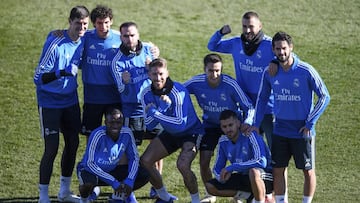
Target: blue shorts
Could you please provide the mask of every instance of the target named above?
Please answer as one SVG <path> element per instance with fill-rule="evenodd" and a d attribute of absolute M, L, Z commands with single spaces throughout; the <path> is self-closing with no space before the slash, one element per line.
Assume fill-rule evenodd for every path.
<path fill-rule="evenodd" d="M 221 129 L 219 128 L 205 128 L 205 133 L 202 137 L 201 135 L 201 141 L 199 150 L 202 151 L 214 151 L 218 143 L 219 138 L 220 138 L 223 133 Z"/>
<path fill-rule="evenodd" d="M 39 107 L 40 122 L 41 128 L 41 134 L 43 137 L 52 135 L 53 134 L 59 135 L 59 129 L 65 136 L 69 135 L 73 136 L 78 136 L 80 129 L 81 121 L 80 108 L 78 103 L 74 105 L 69 107 L 63 108 L 47 108 Z"/>
<path fill-rule="evenodd" d="M 85 103 L 83 106 L 83 111 L 81 129 L 81 134 L 88 136 L 89 136 L 92 131 L 103 124 L 102 123 L 104 116 L 107 110 L 114 107 L 115 108 L 121 109 L 121 105 L 120 103 L 110 104 L 95 104 Z"/>
<path fill-rule="evenodd" d="M 280 136 L 273 134 L 272 155 L 272 162 L 274 168 L 280 168 L 287 167 L 289 163 L 290 158 L 293 156 L 295 162 L 296 168 L 305 170 L 309 170 L 315 168 L 315 136 L 310 140 L 290 138 Z"/>
<path fill-rule="evenodd" d="M 162 133 L 158 135 L 159 138 L 161 142 L 169 154 L 171 154 L 177 150 L 182 147 L 185 142 L 189 142 L 194 143 L 194 144 L 198 150 L 201 137 L 199 134 L 192 134 L 181 136 L 175 136 L 165 131 L 162 132 Z"/>

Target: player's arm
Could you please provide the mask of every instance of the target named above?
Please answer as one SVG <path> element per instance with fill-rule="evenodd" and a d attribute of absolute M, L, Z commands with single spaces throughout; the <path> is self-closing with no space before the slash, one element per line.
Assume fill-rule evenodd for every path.
<path fill-rule="evenodd" d="M 224 143 L 227 141 L 227 137 L 224 135 L 219 138 L 218 145 L 219 146 L 217 150 L 216 159 L 212 170 L 215 177 L 218 181 L 221 181 L 221 172 L 223 168 L 225 168 L 227 160 L 226 153 L 226 149 L 225 151 L 226 146 L 221 142 L 225 142 Z"/>
<path fill-rule="evenodd" d="M 178 90 L 180 91 L 172 91 L 169 96 L 171 97 L 170 102 L 172 103 L 168 104 L 168 99 L 169 97 L 163 97 L 167 100 L 160 100 L 161 102 L 159 106 L 151 106 L 147 110 L 147 114 L 153 118 L 158 122 L 165 128 L 163 129 L 170 129 L 174 133 L 178 133 L 183 131 L 186 129 L 187 125 L 188 105 L 192 105 L 191 101 L 185 99 L 190 95 L 185 96 L 188 93 L 183 90 Z M 170 105 L 174 109 L 172 115 L 168 115 L 163 112 L 166 112 L 162 109 L 167 106 L 165 105 Z M 167 107 L 168 109 L 170 106 Z"/>
<path fill-rule="evenodd" d="M 221 29 L 216 31 L 211 37 L 208 43 L 207 47 L 210 51 L 214 51 L 224 53 L 231 53 L 232 45 L 232 39 L 222 39 L 223 36 L 231 32 L 230 26 L 228 25 L 224 25 Z"/>
<path fill-rule="evenodd" d="M 315 69 L 311 67 L 311 71 L 309 72 L 310 76 L 310 81 L 311 87 L 315 93 L 318 97 L 317 101 L 314 106 L 314 107 L 311 112 L 310 112 L 306 121 L 306 127 L 310 130 L 312 129 L 319 118 L 326 108 L 330 101 L 330 95 L 327 88 L 325 84 L 318 73 Z"/>
<path fill-rule="evenodd" d="M 244 161 L 240 163 L 233 163 L 226 168 L 230 171 L 244 172 L 250 169 L 251 168 L 266 168 L 267 164 L 267 160 L 266 158 L 264 144 L 260 143 L 259 142 L 254 134 L 252 133 L 248 138 L 250 143 L 249 144 L 249 148 L 247 151 L 252 154 L 252 157 L 248 160 Z"/>
<path fill-rule="evenodd" d="M 123 182 L 125 184 L 133 188 L 134 183 L 138 172 L 139 164 L 139 156 L 132 131 L 128 128 L 125 128 L 122 136 L 127 136 L 129 140 L 129 141 L 126 147 L 126 156 L 128 159 L 128 175 Z"/>
<path fill-rule="evenodd" d="M 271 93 L 271 86 L 268 77 L 269 77 L 267 71 L 264 71 L 263 74 L 260 86 L 259 91 L 256 102 L 255 111 L 254 126 L 258 128 L 259 128 L 265 112 L 265 109 Z"/>

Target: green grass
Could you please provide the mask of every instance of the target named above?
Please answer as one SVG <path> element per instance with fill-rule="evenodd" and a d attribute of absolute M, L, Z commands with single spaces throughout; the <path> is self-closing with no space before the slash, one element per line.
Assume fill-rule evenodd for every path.
<path fill-rule="evenodd" d="M 318 70 L 329 89 L 332 99 L 327 109 L 317 124 L 317 158 L 316 162 L 318 182 L 314 202 L 356 202 L 360 201 L 359 168 L 360 140 L 357 136 L 360 119 L 360 75 L 358 70 L 360 66 L 360 25 L 360 1 L 356 0 L 310 1 L 306 0 L 272 1 L 191 0 L 175 1 L 137 0 L 131 1 L 114 0 L 103 2 L 113 8 L 115 15 L 113 28 L 117 30 L 122 21 L 136 21 L 140 27 L 141 37 L 144 41 L 151 41 L 158 45 L 161 50 L 161 55 L 169 61 L 170 73 L 173 79 L 183 82 L 192 76 L 202 72 L 202 58 L 208 51 L 206 47 L 209 37 L 224 24 L 230 24 L 234 35 L 241 33 L 241 16 L 247 9 L 259 12 L 266 33 L 271 36 L 277 31 L 282 30 L 293 36 L 295 43 L 295 52 L 304 60 L 310 63 Z M 36 201 L 38 194 L 37 190 L 39 162 L 43 151 L 43 144 L 40 135 L 33 76 L 46 35 L 51 29 L 67 28 L 67 19 L 70 9 L 77 4 L 84 4 L 91 10 L 99 1 L 74 1 L 12 0 L 3 2 L 0 10 L 2 21 L 0 28 L 0 110 L 1 114 L 0 119 L 0 202 L 11 199 L 7 202 L 23 202 Z M 165 159 L 164 178 L 167 188 L 179 197 L 181 202 L 189 202 L 190 199 L 175 164 L 176 154 Z M 302 173 L 291 165 L 289 169 L 289 193 L 291 202 L 300 202 L 302 197 Z M 53 175 L 50 188 L 50 195 L 56 196 L 59 183 L 59 165 L 60 155 L 55 162 Z M 224 54 L 224 72 L 234 76 L 231 57 Z M 203 188 L 199 175 L 198 158 L 193 163 L 193 168 L 198 176 L 199 188 L 203 195 Z M 148 195 L 149 184 L 135 193 L 140 198 Z M 81 145 L 78 151 L 79 160 L 84 150 L 85 140 L 81 137 Z M 77 192 L 77 179 L 74 173 L 72 189 Z M 140 202 L 153 202 L 141 198 Z M 228 199 L 222 198 L 220 202 L 228 202 Z M 105 192 L 110 192 L 110 188 L 105 188 Z M 79 91 L 81 96 L 82 88 L 80 84 Z"/>

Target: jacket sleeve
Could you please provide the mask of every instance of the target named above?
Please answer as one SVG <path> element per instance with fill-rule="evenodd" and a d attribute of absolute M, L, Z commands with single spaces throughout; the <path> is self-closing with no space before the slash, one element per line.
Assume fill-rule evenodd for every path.
<path fill-rule="evenodd" d="M 257 98 L 256 103 L 255 109 L 255 113 L 254 126 L 258 127 L 259 129 L 262 120 L 264 116 L 267 103 L 271 94 L 271 87 L 270 83 L 268 79 L 268 71 L 264 71 L 263 73 L 261 82 Z"/>
<path fill-rule="evenodd" d="M 310 75 L 310 83 L 315 93 L 318 97 L 318 99 L 314 106 L 312 110 L 309 114 L 305 124 L 308 129 L 313 129 L 315 124 L 319 118 L 326 108 L 330 101 L 330 95 L 327 88 L 325 84 L 319 75 L 317 71 L 313 68 L 311 68 Z"/>
<path fill-rule="evenodd" d="M 264 143 L 257 140 L 261 137 L 255 136 L 253 132 L 249 137 L 248 136 L 249 142 L 248 153 L 252 153 L 252 157 L 249 158 L 249 159 L 239 163 L 234 163 L 228 166 L 227 165 L 227 170 L 232 172 L 236 171 L 237 172 L 245 172 L 252 168 L 266 168 L 267 164 L 267 160 L 266 155 Z"/>
<path fill-rule="evenodd" d="M 132 134 L 131 130 L 129 129 L 128 133 L 129 137 L 129 141 L 126 150 L 126 154 L 128 158 L 128 175 L 126 179 L 125 178 L 124 183 L 132 187 L 133 188 L 136 177 L 138 172 L 139 164 L 139 156 L 135 142 L 134 137 Z"/>
<path fill-rule="evenodd" d="M 156 121 L 162 125 L 164 129 L 173 133 L 178 133 L 182 132 L 186 130 L 188 119 L 188 105 L 192 105 L 191 101 L 188 100 L 189 96 L 186 91 L 182 90 L 174 90 L 174 87 L 169 96 L 172 100 L 171 107 L 173 109 L 173 113 L 169 115 L 165 111 L 161 111 L 157 108 L 159 107 L 154 107 L 154 106 L 149 109 L 147 114 L 148 118 L 152 119 Z"/>
<path fill-rule="evenodd" d="M 218 146 L 217 153 L 215 163 L 213 169 L 213 173 L 215 177 L 219 182 L 220 180 L 220 174 L 222 169 L 225 168 L 227 160 L 226 154 L 226 150 L 225 147 L 226 147 L 222 142 L 222 140 L 227 139 L 225 136 L 221 136 L 218 143 L 219 148 Z"/>
<path fill-rule="evenodd" d="M 214 51 L 222 53 L 231 53 L 232 45 L 231 39 L 221 39 L 223 36 L 220 32 L 219 30 L 212 35 L 208 43 L 207 47 L 210 51 Z"/>

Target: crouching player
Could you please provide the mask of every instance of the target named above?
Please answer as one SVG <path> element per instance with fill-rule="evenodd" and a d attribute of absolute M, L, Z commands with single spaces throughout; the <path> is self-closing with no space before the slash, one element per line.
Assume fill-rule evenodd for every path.
<path fill-rule="evenodd" d="M 81 202 L 90 202 L 97 198 L 99 191 L 96 191 L 98 185 L 109 185 L 114 189 L 114 193 L 110 199 L 110 201 L 132 203 L 137 202 L 132 191 L 141 187 L 149 181 L 149 174 L 145 169 L 139 166 L 139 157 L 134 138 L 133 137 L 131 129 L 123 126 L 124 117 L 120 110 L 115 108 L 113 108 L 106 112 L 105 122 L 105 126 L 102 126 L 92 131 L 82 161 L 78 164 L 77 171 L 80 184 L 79 186 L 79 190 L 81 197 Z M 128 165 L 120 165 L 119 162 L 125 155 L 128 160 Z"/>
<path fill-rule="evenodd" d="M 207 191 L 212 195 L 226 197 L 234 197 L 234 200 L 246 199 L 251 203 L 253 196 L 255 200 L 254 202 L 264 202 L 267 197 L 269 202 L 272 197 L 271 195 L 273 187 L 273 182 L 271 172 L 271 159 L 269 150 L 264 142 L 262 137 L 255 132 L 246 135 L 240 132 L 241 126 L 242 125 L 235 112 L 230 110 L 226 110 L 220 113 L 220 126 L 225 135 L 221 136 L 218 143 L 218 151 L 213 171 L 216 178 L 209 181 L 205 184 Z M 226 166 L 227 161 L 229 161 L 231 165 Z"/>

